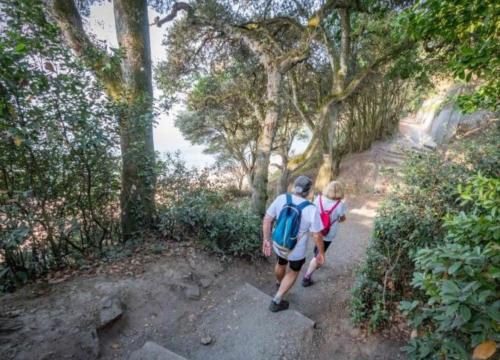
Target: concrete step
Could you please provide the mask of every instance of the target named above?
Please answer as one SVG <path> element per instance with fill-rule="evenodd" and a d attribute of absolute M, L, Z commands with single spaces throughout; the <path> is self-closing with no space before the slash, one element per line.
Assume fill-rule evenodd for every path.
<path fill-rule="evenodd" d="M 147 341 L 143 347 L 131 353 L 128 360 L 186 360 L 186 358 L 182 357 L 159 345 L 153 342 Z"/>
<path fill-rule="evenodd" d="M 203 325 L 202 331 L 214 338 L 213 342 L 207 346 L 197 344 L 185 355 L 192 360 L 213 360 L 284 359 L 297 359 L 306 358 L 312 346 L 314 322 L 302 314 L 292 308 L 278 313 L 271 313 L 268 308 L 272 298 L 249 284 L 244 284 L 226 301 L 222 302 L 206 315 L 202 321 Z"/>

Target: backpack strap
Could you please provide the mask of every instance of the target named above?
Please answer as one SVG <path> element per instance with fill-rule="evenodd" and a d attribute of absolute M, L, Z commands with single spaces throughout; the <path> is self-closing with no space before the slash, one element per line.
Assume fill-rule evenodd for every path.
<path fill-rule="evenodd" d="M 286 193 L 286 205 L 291 205 L 292 203 L 292 198 L 290 194 L 288 193 Z"/>
<path fill-rule="evenodd" d="M 312 203 L 310 201 L 306 200 L 305 201 L 298 205 L 297 206 L 301 211 L 306 207 L 310 205 L 312 205 Z"/>
<path fill-rule="evenodd" d="M 330 210 L 325 211 L 323 208 L 322 200 L 322 196 L 320 194 L 319 200 L 321 212 L 323 213 L 323 212 L 329 215 L 331 214 L 340 203 L 341 201 L 340 199 L 334 204 Z"/>
<path fill-rule="evenodd" d="M 320 210 L 322 214 L 324 211 L 322 199 L 322 195 L 320 193 L 319 196 L 319 198 Z"/>

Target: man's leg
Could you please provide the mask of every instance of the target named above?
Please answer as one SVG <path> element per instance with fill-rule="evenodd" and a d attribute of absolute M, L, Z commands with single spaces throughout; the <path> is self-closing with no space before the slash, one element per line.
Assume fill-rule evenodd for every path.
<path fill-rule="evenodd" d="M 277 283 L 278 288 L 285 275 L 288 262 L 288 260 L 277 255 L 277 262 L 275 266 L 275 274 L 277 282 Z"/>
<path fill-rule="evenodd" d="M 275 296 L 275 299 L 281 299 L 289 290 L 294 284 L 299 274 L 300 270 L 299 271 L 295 271 L 291 269 L 286 273 L 286 274 L 281 282 L 280 286 Z"/>
<path fill-rule="evenodd" d="M 285 277 L 286 271 L 286 263 L 282 265 L 278 262 L 277 262 L 275 266 L 275 273 L 276 279 L 278 284 L 281 284 L 284 277 Z"/>
<path fill-rule="evenodd" d="M 271 311 L 275 312 L 287 309 L 289 305 L 287 301 L 281 299 L 289 290 L 294 284 L 299 274 L 301 267 L 305 263 L 305 259 L 297 261 L 290 261 L 290 268 L 282 279 L 280 286 L 276 294 L 271 303 L 270 308 Z"/>

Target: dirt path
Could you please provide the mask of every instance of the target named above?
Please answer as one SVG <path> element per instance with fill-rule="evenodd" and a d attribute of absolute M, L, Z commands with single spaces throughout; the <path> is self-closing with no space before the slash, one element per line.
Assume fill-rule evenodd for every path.
<path fill-rule="evenodd" d="M 316 327 L 313 359 L 329 360 L 334 359 L 382 359 L 386 360 L 399 359 L 403 357 L 399 349 L 403 344 L 395 340 L 391 340 L 375 335 L 365 336 L 357 329 L 352 326 L 349 316 L 350 289 L 354 280 L 354 271 L 358 263 L 363 259 L 371 234 L 373 222 L 380 199 L 375 197 L 354 197 L 347 199 L 348 213 L 347 221 L 340 226 L 337 236 L 327 253 L 325 266 L 314 274 L 315 283 L 312 287 L 304 288 L 298 283 L 292 289 L 288 298 L 291 303 L 291 308 L 298 310 L 316 322 Z M 262 289 L 271 295 L 274 289 L 268 284 Z M 313 246 L 312 241 L 309 245 L 308 260 L 311 256 Z"/>

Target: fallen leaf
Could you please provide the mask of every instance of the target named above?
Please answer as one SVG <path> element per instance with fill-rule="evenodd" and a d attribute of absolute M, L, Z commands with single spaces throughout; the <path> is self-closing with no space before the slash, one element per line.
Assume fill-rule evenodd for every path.
<path fill-rule="evenodd" d="M 489 340 L 480 344 L 474 349 L 473 354 L 473 359 L 480 360 L 484 360 L 488 359 L 495 354 L 496 350 L 497 347 L 495 342 L 491 340 Z"/>
<path fill-rule="evenodd" d="M 253 30 L 258 28 L 258 24 L 254 23 L 248 23 L 250 24 L 246 24 L 245 27 L 250 30 Z"/>
<path fill-rule="evenodd" d="M 317 27 L 320 23 L 320 19 L 319 16 L 316 15 L 308 20 L 308 26 L 312 28 L 313 28 Z"/>
<path fill-rule="evenodd" d="M 14 136 L 14 143 L 18 148 L 21 145 L 22 141 L 22 140 L 19 136 L 15 135 L 17 136 Z"/>

